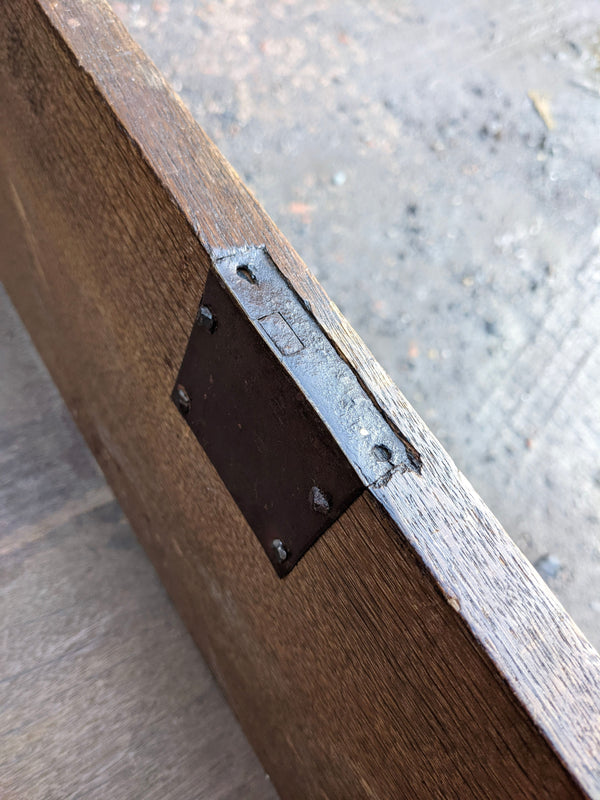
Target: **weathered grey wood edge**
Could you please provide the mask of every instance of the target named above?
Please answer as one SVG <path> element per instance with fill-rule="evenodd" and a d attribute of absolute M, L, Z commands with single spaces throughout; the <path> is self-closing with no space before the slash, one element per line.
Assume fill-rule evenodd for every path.
<path fill-rule="evenodd" d="M 142 52 L 134 44 L 126 50 L 115 50 L 103 64 L 86 65 L 86 37 L 93 28 L 99 37 L 109 39 L 118 21 L 101 0 L 80 5 L 74 0 L 40 3 L 62 38 L 79 54 L 79 63 L 125 127 L 149 165 L 169 191 L 208 252 L 217 244 L 233 247 L 263 244 L 300 294 L 310 294 L 314 315 L 370 390 L 386 415 L 422 455 L 422 473 L 397 473 L 387 486 L 373 491 L 440 586 L 449 603 L 464 620 L 571 773 L 591 797 L 600 797 L 600 657 L 591 647 L 398 390 L 258 205 Z M 222 226 L 225 197 L 229 205 L 236 193 L 244 203 L 254 203 L 269 235 L 259 234 L 245 215 Z M 201 150 L 210 151 L 212 159 L 221 166 L 218 181 L 199 170 L 195 154 Z M 136 110 L 149 91 L 155 99 L 155 123 L 151 128 Z M 131 80 L 114 81 L 115 72 Z"/>

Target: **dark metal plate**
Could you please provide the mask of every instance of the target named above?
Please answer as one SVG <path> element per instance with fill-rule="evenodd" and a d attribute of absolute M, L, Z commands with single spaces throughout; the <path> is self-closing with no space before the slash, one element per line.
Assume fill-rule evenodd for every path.
<path fill-rule="evenodd" d="M 405 448 L 371 402 L 347 364 L 339 356 L 303 303 L 295 294 L 264 250 L 257 248 L 232 252 L 214 260 L 172 398 L 211 460 L 281 577 L 289 572 L 304 553 L 370 483 L 385 479 L 393 470 L 409 466 Z"/>

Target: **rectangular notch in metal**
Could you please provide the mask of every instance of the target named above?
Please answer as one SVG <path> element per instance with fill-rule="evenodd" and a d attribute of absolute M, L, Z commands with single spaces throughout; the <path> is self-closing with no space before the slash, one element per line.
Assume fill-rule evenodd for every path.
<path fill-rule="evenodd" d="M 394 470 L 409 468 L 410 462 L 404 446 L 365 393 L 349 366 L 342 360 L 308 310 L 262 248 L 252 248 L 226 253 L 214 260 L 172 397 L 261 543 L 280 577 L 288 573 L 312 544 L 370 484 L 386 480 Z"/>

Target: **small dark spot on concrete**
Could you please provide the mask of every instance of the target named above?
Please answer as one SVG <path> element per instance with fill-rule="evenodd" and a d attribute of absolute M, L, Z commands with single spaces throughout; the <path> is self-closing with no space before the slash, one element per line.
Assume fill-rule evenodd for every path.
<path fill-rule="evenodd" d="M 112 534 L 107 543 L 109 548 L 119 550 L 131 550 L 135 548 L 137 543 L 133 534 L 129 529 L 125 529 L 119 530 Z"/>
<path fill-rule="evenodd" d="M 539 574 L 547 581 L 554 579 L 557 577 L 562 568 L 562 565 L 558 557 L 552 554 L 545 554 L 545 555 L 536 560 L 534 565 Z"/>
<path fill-rule="evenodd" d="M 113 501 L 108 502 L 94 510 L 94 516 L 100 522 L 112 525 L 116 524 L 123 520 L 123 513 L 117 501 L 113 499 Z"/>
<path fill-rule="evenodd" d="M 497 327 L 495 323 L 489 320 L 484 320 L 484 329 L 487 335 L 497 335 Z"/>

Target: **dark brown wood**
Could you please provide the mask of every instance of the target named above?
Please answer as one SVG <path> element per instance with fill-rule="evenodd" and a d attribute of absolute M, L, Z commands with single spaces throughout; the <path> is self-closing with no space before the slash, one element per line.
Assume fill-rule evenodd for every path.
<path fill-rule="evenodd" d="M 31 800 L 72 797 L 119 800 L 196 800 L 200 798 L 275 800 L 276 795 L 225 700 L 171 603 L 73 422 L 4 291 L 0 288 L 0 585 L 1 596 L 0 631 L 0 798 Z"/>
<path fill-rule="evenodd" d="M 43 357 L 154 564 L 283 797 L 475 797 L 600 797 L 600 659 L 325 295 L 295 253 L 102 2 L 25 0 L 5 3 L 0 14 L 3 228 L 2 276 Z M 386 485 L 360 498 L 313 547 L 285 580 L 280 581 L 212 466 L 171 403 L 170 395 L 206 278 L 209 252 L 246 245 L 265 245 L 389 419 L 421 457 L 421 471 L 396 472 Z"/>

